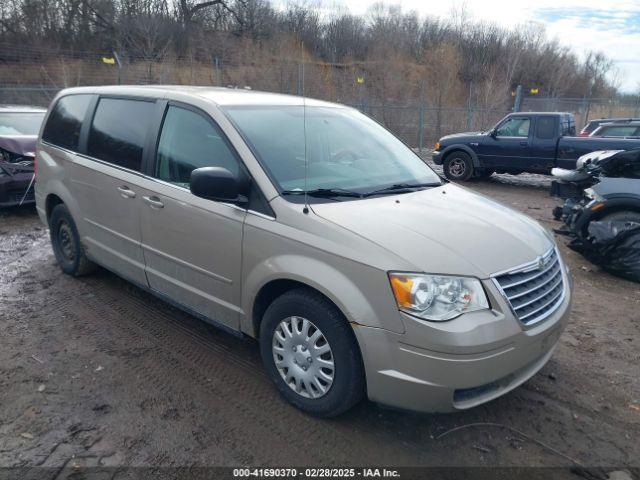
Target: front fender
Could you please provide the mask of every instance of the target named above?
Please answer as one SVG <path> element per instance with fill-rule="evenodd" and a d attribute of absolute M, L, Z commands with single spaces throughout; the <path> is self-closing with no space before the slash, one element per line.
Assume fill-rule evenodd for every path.
<path fill-rule="evenodd" d="M 573 228 L 575 232 L 585 232 L 589 223 L 600 219 L 613 212 L 628 210 L 640 212 L 640 199 L 633 197 L 615 197 L 613 198 L 607 198 L 604 203 L 605 207 L 594 212 L 585 208 L 576 220 Z"/>
<path fill-rule="evenodd" d="M 269 283 L 276 280 L 291 280 L 299 282 L 317 290 L 331 300 L 341 311 L 349 322 L 372 327 L 382 328 L 399 333 L 404 333 L 404 326 L 398 313 L 388 280 L 383 272 L 373 280 L 368 272 L 369 281 L 364 281 L 367 289 L 376 290 L 366 293 L 353 280 L 336 268 L 319 260 L 301 255 L 285 254 L 268 258 L 253 267 L 244 280 L 242 306 L 244 314 L 241 320 L 241 328 L 244 333 L 253 334 L 253 311 L 256 297 L 262 288 Z"/>

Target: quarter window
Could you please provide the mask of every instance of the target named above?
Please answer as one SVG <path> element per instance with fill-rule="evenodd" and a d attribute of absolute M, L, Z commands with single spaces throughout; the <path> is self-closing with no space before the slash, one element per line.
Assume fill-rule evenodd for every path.
<path fill-rule="evenodd" d="M 58 100 L 50 114 L 43 132 L 42 139 L 47 142 L 57 146 L 71 150 L 77 150 L 83 121 L 93 95 L 69 95 Z"/>
<path fill-rule="evenodd" d="M 556 125 L 556 118 L 549 116 L 541 116 L 537 118 L 536 134 L 537 138 L 542 139 L 552 139 L 555 137 Z"/>
<path fill-rule="evenodd" d="M 517 137 L 528 137 L 529 133 L 530 123 L 530 119 L 528 118 L 511 117 L 502 123 L 498 128 L 496 132 L 496 136 Z"/>
<path fill-rule="evenodd" d="M 192 171 L 197 168 L 215 166 L 225 168 L 235 175 L 239 174 L 239 163 L 219 128 L 201 114 L 184 108 L 169 106 L 164 120 L 161 134 L 158 145 L 156 164 L 156 178 L 188 188 Z"/>
<path fill-rule="evenodd" d="M 98 103 L 89 134 L 88 149 L 88 154 L 98 159 L 133 170 L 140 171 L 141 169 L 143 150 L 147 133 L 153 114 L 155 106 L 154 102 L 124 99 L 102 98 Z"/>

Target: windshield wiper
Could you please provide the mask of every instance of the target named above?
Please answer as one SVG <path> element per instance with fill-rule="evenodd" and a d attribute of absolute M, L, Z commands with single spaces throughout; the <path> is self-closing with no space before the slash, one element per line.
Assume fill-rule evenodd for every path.
<path fill-rule="evenodd" d="M 351 197 L 362 198 L 363 194 L 351 190 L 336 188 L 318 188 L 316 189 L 308 190 L 306 193 L 309 196 L 323 198 L 340 197 Z M 304 195 L 305 191 L 303 190 L 286 190 L 282 192 L 282 195 Z"/>
<path fill-rule="evenodd" d="M 364 193 L 363 197 L 373 196 L 374 195 L 381 194 L 406 193 L 411 192 L 417 189 L 431 187 L 441 186 L 441 183 L 423 183 L 415 184 L 403 183 L 399 183 L 386 187 L 368 192 Z"/>

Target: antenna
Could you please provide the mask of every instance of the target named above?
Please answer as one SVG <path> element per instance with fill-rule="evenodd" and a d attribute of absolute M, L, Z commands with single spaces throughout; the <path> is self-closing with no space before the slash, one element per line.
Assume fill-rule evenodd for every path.
<path fill-rule="evenodd" d="M 304 162 L 305 160 L 304 169 L 304 203 L 303 214 L 309 214 L 308 193 L 308 167 L 307 144 L 306 121 L 306 99 L 305 95 L 304 72 L 304 51 L 303 42 L 301 42 L 301 81 L 302 91 L 303 113 L 303 126 L 304 148 Z"/>
<path fill-rule="evenodd" d="M 307 214 L 309 213 L 308 196 L 308 168 L 307 145 L 306 122 L 306 100 L 303 93 L 303 126 L 304 148 L 304 204 L 303 213 Z"/>

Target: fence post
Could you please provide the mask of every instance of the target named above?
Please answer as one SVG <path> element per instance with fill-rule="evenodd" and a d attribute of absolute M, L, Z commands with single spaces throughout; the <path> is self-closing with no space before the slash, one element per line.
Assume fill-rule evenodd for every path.
<path fill-rule="evenodd" d="M 469 84 L 468 102 L 467 111 L 467 131 L 471 130 L 472 118 L 472 93 L 473 83 L 470 79 Z"/>
<path fill-rule="evenodd" d="M 298 71 L 296 93 L 299 97 L 303 95 L 303 83 L 304 69 L 304 65 L 302 62 L 298 63 Z"/>
<path fill-rule="evenodd" d="M 113 54 L 117 64 L 117 84 L 121 86 L 122 80 L 122 66 L 120 58 L 117 52 L 113 50 Z"/>
<path fill-rule="evenodd" d="M 221 74 L 219 58 L 216 55 L 213 60 L 214 67 L 215 79 L 216 86 L 221 86 Z"/>
<path fill-rule="evenodd" d="M 635 109 L 634 113 L 634 117 L 636 118 L 640 116 L 640 94 L 639 94 L 636 99 Z"/>
<path fill-rule="evenodd" d="M 418 136 L 418 147 L 419 153 L 423 153 L 422 152 L 424 145 L 424 130 L 425 124 L 424 126 L 425 106 L 425 85 L 424 80 L 421 85 L 421 98 L 419 110 L 419 120 L 418 124 L 419 129 Z"/>
<path fill-rule="evenodd" d="M 513 111 L 514 112 L 518 112 L 521 110 L 522 98 L 522 92 L 523 90 L 522 85 L 518 85 L 516 89 L 516 94 L 514 102 Z"/>

